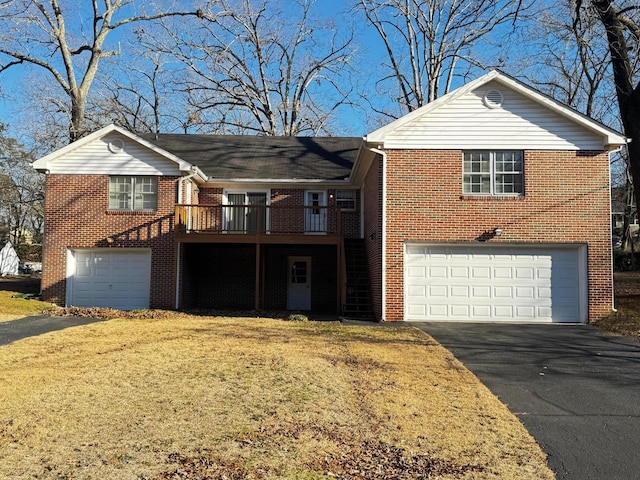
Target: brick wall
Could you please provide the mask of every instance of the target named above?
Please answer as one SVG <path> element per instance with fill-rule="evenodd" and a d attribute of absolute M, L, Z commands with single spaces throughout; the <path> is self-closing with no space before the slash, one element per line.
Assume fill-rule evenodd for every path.
<path fill-rule="evenodd" d="M 364 207 L 363 211 L 364 221 L 364 235 L 368 258 L 373 308 L 376 318 L 383 319 L 382 304 L 382 193 L 382 161 L 379 155 L 374 160 L 365 178 L 364 185 Z"/>
<path fill-rule="evenodd" d="M 48 174 L 46 178 L 45 231 L 43 250 L 43 261 L 42 294 L 44 300 L 60 304 L 65 304 L 67 249 L 107 248 L 114 249 L 125 248 L 150 248 L 152 252 L 151 265 L 151 291 L 150 304 L 152 308 L 173 308 L 175 303 L 175 288 L 174 275 L 176 247 L 173 236 L 173 224 L 177 177 L 158 177 L 158 207 L 156 212 L 114 212 L 108 210 L 108 195 L 109 177 L 105 175 L 70 175 Z M 112 243 L 107 242 L 107 238 L 113 239 Z"/>
<path fill-rule="evenodd" d="M 514 197 L 462 196 L 462 152 L 452 150 L 434 151 L 392 150 L 387 153 L 387 170 L 386 321 L 403 320 L 403 245 L 408 241 L 443 242 L 475 242 L 482 239 L 492 242 L 561 243 L 588 244 L 588 274 L 589 320 L 592 321 L 610 312 L 612 303 L 611 250 L 609 231 L 609 164 L 607 152 L 572 152 L 526 151 L 524 159 L 525 173 L 525 196 Z M 486 234 L 497 227 L 503 229 L 500 237 L 489 238 Z M 375 164 L 372 175 L 371 184 L 375 182 Z"/>

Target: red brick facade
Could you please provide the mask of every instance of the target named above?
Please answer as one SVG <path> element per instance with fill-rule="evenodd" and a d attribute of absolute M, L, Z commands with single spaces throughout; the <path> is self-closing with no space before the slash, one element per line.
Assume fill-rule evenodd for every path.
<path fill-rule="evenodd" d="M 72 175 L 48 174 L 46 178 L 45 242 L 43 250 L 44 267 L 42 282 L 42 299 L 59 304 L 66 304 L 67 255 L 69 250 L 107 248 L 111 249 L 146 248 L 152 251 L 151 266 L 150 303 L 151 308 L 175 308 L 176 294 L 177 243 L 174 236 L 174 212 L 177 195 L 178 177 L 158 176 L 158 206 L 156 212 L 130 212 L 110 211 L 108 207 L 109 175 Z M 207 279 L 208 286 L 197 282 L 205 276 L 184 274 L 188 265 L 208 256 L 198 250 L 198 254 L 185 255 L 185 245 L 181 252 L 182 275 L 179 294 L 186 306 L 217 308 L 253 308 L 255 293 L 255 245 L 238 245 L 234 254 L 224 254 L 224 250 L 235 246 L 222 244 L 203 244 L 210 248 L 212 258 L 221 253 L 234 260 L 223 272 L 227 279 L 216 287 Z M 265 307 L 282 309 L 286 307 L 286 255 L 310 255 L 314 261 L 313 310 L 335 312 L 337 287 L 336 258 L 335 247 L 311 246 L 304 248 L 296 245 L 282 246 L 263 247 L 263 253 L 269 262 L 264 272 L 278 272 L 278 276 L 267 276 L 273 285 L 266 283 L 267 301 Z M 342 232 L 347 238 L 358 238 L 360 234 L 360 197 L 356 192 L 356 210 L 341 212 Z M 304 206 L 304 189 L 272 189 L 271 205 Z M 222 205 L 223 188 L 192 188 L 191 199 L 207 205 Z M 294 218 L 288 209 L 280 219 L 276 213 L 271 214 L 271 222 L 288 224 L 299 222 L 304 231 L 304 211 Z M 335 206 L 334 190 L 328 190 L 328 206 Z M 232 291 L 235 303 L 221 302 L 220 298 L 229 298 Z M 233 277 L 237 285 L 230 281 L 228 275 L 232 269 L 235 273 Z M 187 190 L 182 181 L 182 197 L 186 198 Z M 211 263 L 210 268 L 215 269 L 219 267 Z M 221 287 L 234 287 L 228 291 Z M 187 251 L 197 251 L 195 246 Z"/>
<path fill-rule="evenodd" d="M 398 321 L 404 318 L 403 273 L 404 243 L 412 241 L 437 242 L 474 242 L 486 240 L 492 243 L 498 242 L 586 244 L 588 252 L 588 304 L 590 322 L 611 312 L 612 290 L 608 156 L 607 152 L 525 151 L 525 195 L 515 197 L 498 197 L 462 195 L 462 150 L 427 151 L 405 150 L 391 150 L 387 152 L 386 179 L 386 304 L 385 321 Z M 366 192 L 378 181 L 375 163 L 367 179 Z M 495 228 L 502 229 L 502 236 L 491 238 L 486 235 Z"/>
<path fill-rule="evenodd" d="M 64 305 L 66 297 L 67 250 L 101 248 L 119 249 L 124 248 L 150 248 L 152 252 L 151 264 L 150 307 L 155 308 L 175 308 L 175 261 L 176 246 L 173 227 L 177 177 L 158 177 L 158 206 L 155 212 L 117 212 L 108 210 L 109 175 L 72 175 L 48 174 L 46 178 L 45 230 L 43 250 L 42 296 L 44 300 Z"/>

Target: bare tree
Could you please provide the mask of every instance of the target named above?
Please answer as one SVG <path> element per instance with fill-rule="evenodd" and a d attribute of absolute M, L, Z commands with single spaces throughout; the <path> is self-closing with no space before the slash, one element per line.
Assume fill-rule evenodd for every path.
<path fill-rule="evenodd" d="M 640 4 L 629 2 L 623 5 L 616 5 L 612 0 L 590 0 L 591 12 L 595 13 L 604 27 L 609 53 L 621 121 L 625 135 L 632 140 L 627 146 L 628 164 L 629 173 L 633 184 L 636 206 L 640 206 L 640 173 L 640 87 L 638 65 L 640 58 L 640 25 L 630 14 L 640 12 Z M 584 15 L 586 11 L 583 7 L 582 0 L 577 0 L 576 11 Z"/>
<path fill-rule="evenodd" d="M 387 73 L 378 81 L 378 86 L 392 84 L 381 88 L 391 92 L 393 103 L 400 102 L 404 114 L 416 109 L 450 90 L 455 73 L 464 63 L 463 70 L 476 62 L 472 57 L 472 48 L 494 31 L 516 21 L 518 15 L 528 8 L 525 1 L 495 0 L 433 0 L 429 1 L 413 0 L 357 0 L 357 6 L 364 14 L 368 22 L 377 32 L 383 43 L 388 62 L 383 65 Z M 379 111 L 388 116 L 397 116 L 387 111 Z"/>
<path fill-rule="evenodd" d="M 135 60 L 124 65 L 114 62 L 110 71 L 97 79 L 93 94 L 89 97 L 87 107 L 87 126 L 97 128 L 107 123 L 114 123 L 136 133 L 155 133 L 178 130 L 184 122 L 184 109 L 178 106 L 179 99 L 170 89 L 168 85 L 172 72 L 159 55 L 140 51 Z"/>
<path fill-rule="evenodd" d="M 172 43 L 152 47 L 174 55 L 187 67 L 181 74 L 176 74 L 175 86 L 187 96 L 189 112 L 184 124 L 185 131 L 194 130 L 222 133 L 255 133 L 267 135 L 315 135 L 329 132 L 332 118 L 340 108 L 348 103 L 351 92 L 348 76 L 353 48 L 352 34 L 341 32 L 333 25 L 314 20 L 312 13 L 315 2 L 310 0 L 283 2 L 264 0 L 220 0 L 202 14 L 208 21 L 202 22 L 189 38 L 175 34 L 171 24 L 166 24 L 166 35 L 172 38 Z"/>
<path fill-rule="evenodd" d="M 89 8 L 85 2 L 66 0 L 14 0 L 3 4 L 0 14 L 0 73 L 19 65 L 27 64 L 47 72 L 63 90 L 69 105 L 69 137 L 72 142 L 85 134 L 84 120 L 87 99 L 101 60 L 119 54 L 118 44 L 109 45 L 106 40 L 114 30 L 121 30 L 126 26 L 172 16 L 201 16 L 201 11 L 176 11 L 160 10 L 147 1 L 148 12 L 133 0 L 91 0 Z"/>
<path fill-rule="evenodd" d="M 21 258 L 25 257 L 30 243 L 40 244 L 41 240 L 44 215 L 43 201 L 44 181 L 43 177 L 35 172 L 31 166 L 33 155 L 26 151 L 16 140 L 5 135 L 5 126 L 0 123 L 0 226 L 6 227 L 9 233 L 9 238 L 20 254 Z"/>
<path fill-rule="evenodd" d="M 605 81 L 610 73 L 608 63 L 601 61 L 608 56 L 607 43 L 603 41 L 598 20 L 592 16 L 580 14 L 576 11 L 574 0 L 563 0 L 550 5 L 536 16 L 536 27 L 529 30 L 529 41 L 536 52 L 528 70 L 533 70 L 533 74 L 525 74 L 539 89 L 556 99 L 582 112 L 591 117 L 609 124 L 616 123 L 618 114 L 611 97 L 612 91 Z"/>

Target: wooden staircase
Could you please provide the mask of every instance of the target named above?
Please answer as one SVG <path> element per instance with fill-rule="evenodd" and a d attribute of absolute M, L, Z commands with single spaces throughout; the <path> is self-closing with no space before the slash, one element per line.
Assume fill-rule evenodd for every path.
<path fill-rule="evenodd" d="M 372 308 L 371 290 L 365 242 L 363 239 L 344 239 L 344 245 L 346 280 L 346 295 L 345 302 L 343 306 L 343 316 L 349 318 L 356 319 L 373 320 L 375 319 Z"/>

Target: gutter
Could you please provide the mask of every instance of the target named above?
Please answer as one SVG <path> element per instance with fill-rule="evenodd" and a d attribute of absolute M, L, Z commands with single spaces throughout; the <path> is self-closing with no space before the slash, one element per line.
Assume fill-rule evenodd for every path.
<path fill-rule="evenodd" d="M 611 237 L 609 240 L 610 249 L 611 277 L 611 293 L 612 303 L 611 307 L 613 312 L 617 312 L 615 300 L 615 290 L 613 278 L 614 278 L 614 254 L 613 249 L 611 245 Z M 611 185 L 611 167 L 608 171 L 609 175 L 609 205 L 610 209 L 609 216 L 609 222 L 611 222 L 612 215 L 613 213 L 612 208 Z M 608 151 L 609 164 L 612 162 L 610 157 L 612 153 L 620 152 L 623 148 L 627 147 L 627 145 L 632 139 L 625 137 L 626 143 L 625 145 L 621 145 L 614 149 Z M 611 228 L 610 230 L 610 237 L 611 235 Z M 587 323 L 589 321 L 587 316 Z"/>

